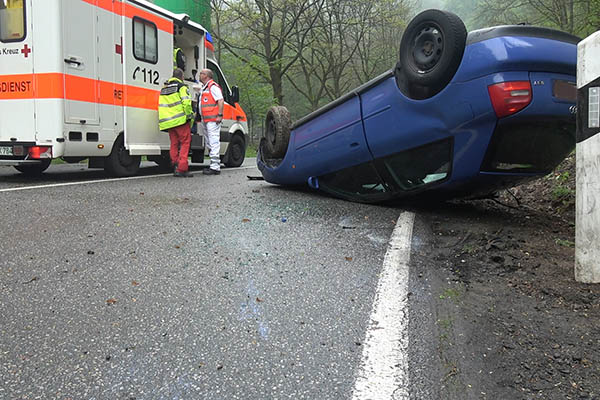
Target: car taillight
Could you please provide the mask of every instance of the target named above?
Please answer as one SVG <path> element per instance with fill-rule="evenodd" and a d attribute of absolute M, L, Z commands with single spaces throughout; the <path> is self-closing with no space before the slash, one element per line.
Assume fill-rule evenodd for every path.
<path fill-rule="evenodd" d="M 531 86 L 529 81 L 513 81 L 511 82 L 504 82 L 488 86 L 488 90 L 494 110 L 498 118 L 501 118 L 516 113 L 525 107 L 531 102 L 532 96 Z"/>
<path fill-rule="evenodd" d="M 45 146 L 32 146 L 31 148 L 30 146 L 28 153 L 29 153 L 29 157 L 33 159 L 43 159 L 52 158 L 52 154 L 51 147 Z"/>

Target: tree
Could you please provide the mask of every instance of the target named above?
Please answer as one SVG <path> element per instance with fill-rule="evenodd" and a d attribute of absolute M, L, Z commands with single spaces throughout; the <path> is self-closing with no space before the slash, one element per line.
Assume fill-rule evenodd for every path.
<path fill-rule="evenodd" d="M 356 77 L 359 82 L 365 82 L 392 68 L 398 60 L 399 49 L 402 33 L 410 18 L 414 4 L 411 0 L 383 0 L 374 3 L 374 7 L 371 11 L 368 23 L 369 28 L 360 40 L 357 55 L 352 65 Z"/>
<path fill-rule="evenodd" d="M 598 29 L 599 16 L 598 11 L 598 0 L 478 0 L 474 8 L 475 12 L 470 16 L 460 15 L 465 19 L 477 21 L 475 28 L 504 24 L 524 23 L 549 27 L 577 35 L 586 36 Z M 458 0 L 449 0 L 445 6 L 450 7 L 457 4 Z"/>
<path fill-rule="evenodd" d="M 283 80 L 287 72 L 299 57 L 298 53 L 289 52 L 290 41 L 299 37 L 302 42 L 312 27 L 324 0 L 213 0 L 214 13 L 219 25 L 215 33 L 221 45 L 237 58 L 251 66 L 257 65 L 249 61 L 251 57 L 257 57 L 266 67 L 253 68 L 260 77 L 271 85 L 274 97 L 279 104 L 283 104 Z M 227 25 L 223 25 L 223 21 L 227 21 Z"/>
<path fill-rule="evenodd" d="M 409 9 L 405 0 L 386 0 L 374 2 L 367 2 L 355 0 L 327 0 L 317 16 L 315 24 L 306 38 L 296 38 L 295 49 L 301 55 L 287 78 L 292 86 L 307 99 L 311 110 L 315 109 L 326 101 L 332 101 L 382 72 L 391 68 L 395 63 L 401 30 L 405 23 Z"/>
<path fill-rule="evenodd" d="M 275 102 L 272 93 L 271 87 L 267 84 L 256 79 L 255 67 L 249 64 L 245 63 L 228 53 L 223 54 L 223 62 L 228 66 L 227 69 L 229 77 L 234 83 L 240 87 L 240 102 L 245 112 L 248 119 L 250 141 L 255 143 L 263 127 L 263 122 L 266 116 L 267 111 Z M 260 64 L 259 60 L 255 57 L 250 57 L 250 63 Z"/>

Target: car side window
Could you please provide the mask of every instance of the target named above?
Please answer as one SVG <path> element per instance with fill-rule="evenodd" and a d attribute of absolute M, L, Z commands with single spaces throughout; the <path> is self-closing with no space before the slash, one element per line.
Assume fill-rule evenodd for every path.
<path fill-rule="evenodd" d="M 368 162 L 318 177 L 319 187 L 325 191 L 341 197 L 349 198 L 356 201 L 373 201 L 385 199 L 388 195 L 389 189 L 380 177 L 372 163 Z"/>

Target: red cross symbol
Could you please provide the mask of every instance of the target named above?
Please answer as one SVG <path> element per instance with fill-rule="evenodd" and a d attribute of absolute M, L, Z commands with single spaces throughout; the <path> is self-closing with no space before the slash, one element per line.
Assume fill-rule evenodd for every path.
<path fill-rule="evenodd" d="M 32 50 L 27 46 L 29 45 L 25 44 L 23 49 L 21 49 L 21 53 L 23 53 L 26 59 L 27 57 L 28 59 L 28 55 Z"/>
<path fill-rule="evenodd" d="M 116 44 L 115 46 L 115 50 L 117 54 L 120 54 L 121 58 L 121 63 L 123 63 L 123 59 L 122 42 L 122 38 L 121 36 L 120 44 Z"/>

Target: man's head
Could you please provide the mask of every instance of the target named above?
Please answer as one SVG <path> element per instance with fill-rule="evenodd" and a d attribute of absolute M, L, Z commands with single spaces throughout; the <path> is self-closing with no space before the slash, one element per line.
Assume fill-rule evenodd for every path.
<path fill-rule="evenodd" d="M 173 72 L 173 77 L 179 79 L 179 80 L 183 80 L 184 78 L 184 73 L 182 69 L 178 68 L 175 68 Z"/>
<path fill-rule="evenodd" d="M 212 70 L 208 69 L 201 69 L 199 77 L 201 82 L 204 83 L 208 82 L 209 80 L 213 79 L 213 74 Z"/>

